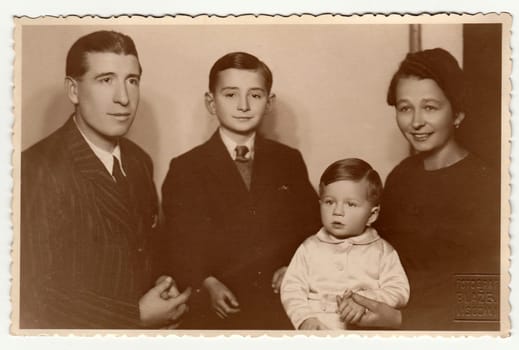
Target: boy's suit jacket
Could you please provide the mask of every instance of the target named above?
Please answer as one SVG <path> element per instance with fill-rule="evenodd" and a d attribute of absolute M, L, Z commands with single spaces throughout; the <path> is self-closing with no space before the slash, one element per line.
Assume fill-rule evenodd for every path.
<path fill-rule="evenodd" d="M 242 311 L 240 325 L 244 328 L 267 327 L 280 307 L 279 295 L 274 294 L 271 287 L 273 273 L 282 266 L 287 266 L 298 244 L 320 227 L 318 198 L 308 179 L 306 167 L 300 153 L 296 150 L 257 135 L 255 141 L 254 157 L 250 192 L 246 187 L 233 160 L 230 156 L 217 131 L 207 142 L 172 160 L 162 189 L 166 234 L 170 236 L 171 255 L 175 256 L 177 269 L 172 272 L 181 284 L 200 288 L 202 281 L 209 276 L 214 276 L 226 285 L 237 297 Z M 247 315 L 258 321 L 252 324 Z"/>
<path fill-rule="evenodd" d="M 148 155 L 131 141 L 121 138 L 120 142 L 122 163 L 131 189 L 131 199 L 125 201 L 121 197 L 110 174 L 88 146 L 71 117 L 60 129 L 22 153 L 21 190 L 21 328 L 135 328 L 139 326 L 138 300 L 153 284 L 154 277 L 151 265 L 152 232 L 157 220 L 157 199 L 152 177 L 152 162 Z"/>

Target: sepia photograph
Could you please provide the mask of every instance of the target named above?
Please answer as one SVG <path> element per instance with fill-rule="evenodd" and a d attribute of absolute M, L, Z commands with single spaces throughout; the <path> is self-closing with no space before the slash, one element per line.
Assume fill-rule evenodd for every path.
<path fill-rule="evenodd" d="M 18 17 L 14 19 L 14 82 L 12 299 L 11 332 L 16 335 L 92 334 L 269 335 L 273 336 L 367 334 L 390 335 L 509 336 L 510 101 L 511 85 L 510 13 L 467 15 L 259 16 L 89 17 Z"/>

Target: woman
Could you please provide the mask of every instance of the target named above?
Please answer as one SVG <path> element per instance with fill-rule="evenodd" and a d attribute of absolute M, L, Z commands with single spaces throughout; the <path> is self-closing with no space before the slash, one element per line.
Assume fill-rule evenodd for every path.
<path fill-rule="evenodd" d="M 397 250 L 408 275 L 411 288 L 411 298 L 402 315 L 402 329 L 448 330 L 465 329 L 477 330 L 497 327 L 499 323 L 485 322 L 465 322 L 475 318 L 487 321 L 498 317 L 497 300 L 489 299 L 485 306 L 486 314 L 470 314 L 479 303 L 473 298 L 481 291 L 464 289 L 460 283 L 473 278 L 475 274 L 499 274 L 499 182 L 486 165 L 456 140 L 455 130 L 461 126 L 464 119 L 464 100 L 463 73 L 453 56 L 443 49 L 438 48 L 408 54 L 393 77 L 387 95 L 388 104 L 395 107 L 398 127 L 413 149 L 413 154 L 396 166 L 387 178 L 378 227 L 382 234 Z"/>

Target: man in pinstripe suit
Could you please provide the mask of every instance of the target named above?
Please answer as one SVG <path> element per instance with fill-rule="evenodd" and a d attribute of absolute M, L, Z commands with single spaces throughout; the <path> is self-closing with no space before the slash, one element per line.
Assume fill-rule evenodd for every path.
<path fill-rule="evenodd" d="M 68 97 L 75 107 L 75 112 L 63 126 L 48 137 L 22 152 L 21 187 L 21 255 L 20 328 L 129 328 L 174 326 L 185 311 L 190 290 L 179 293 L 171 277 L 159 279 L 154 287 L 154 281 L 158 276 L 152 263 L 154 230 L 157 223 L 157 198 L 152 176 L 152 162 L 149 156 L 134 143 L 124 138 L 134 119 L 139 99 L 139 82 L 142 71 L 135 46 L 131 38 L 123 34 L 111 31 L 100 31 L 83 36 L 73 44 L 67 56 L 65 87 Z"/>

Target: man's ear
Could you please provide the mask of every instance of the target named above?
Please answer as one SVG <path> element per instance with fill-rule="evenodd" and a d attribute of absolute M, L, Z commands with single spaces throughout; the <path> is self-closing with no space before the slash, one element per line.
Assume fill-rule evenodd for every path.
<path fill-rule="evenodd" d="M 205 95 L 205 104 L 206 108 L 211 115 L 215 115 L 216 113 L 216 111 L 214 97 L 213 93 L 209 92 L 206 92 Z"/>
<path fill-rule="evenodd" d="M 267 98 L 266 114 L 267 113 L 271 112 L 271 111 L 273 107 L 274 101 L 275 103 L 276 95 L 274 94 L 270 94 Z"/>
<path fill-rule="evenodd" d="M 77 81 L 73 78 L 66 76 L 64 84 L 66 93 L 70 101 L 75 105 L 79 104 L 78 91 L 78 85 Z"/>
<path fill-rule="evenodd" d="M 372 207 L 370 215 L 366 224 L 366 226 L 371 226 L 377 219 L 379 215 L 380 209 L 380 205 L 379 205 Z"/>

